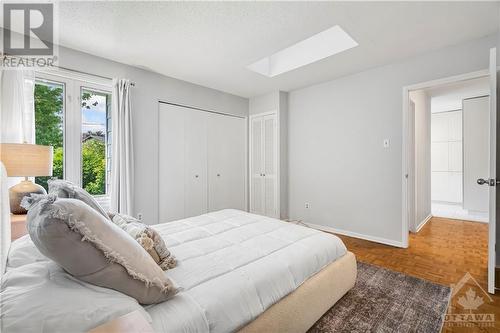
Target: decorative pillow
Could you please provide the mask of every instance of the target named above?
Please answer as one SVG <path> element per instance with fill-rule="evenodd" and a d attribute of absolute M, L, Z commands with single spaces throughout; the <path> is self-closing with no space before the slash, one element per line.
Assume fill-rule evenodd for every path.
<path fill-rule="evenodd" d="M 60 198 L 72 198 L 80 200 L 84 202 L 88 205 L 93 208 L 105 217 L 108 218 L 108 217 L 105 211 L 94 198 L 94 197 L 82 188 L 69 181 L 65 180 L 57 179 L 52 179 L 48 181 L 49 194 L 54 194 Z"/>
<path fill-rule="evenodd" d="M 164 270 L 170 269 L 176 266 L 176 261 L 174 257 L 167 248 L 164 241 L 157 231 L 149 227 L 133 217 L 128 215 L 116 213 L 108 213 L 109 218 L 117 225 L 135 239 L 151 256 L 160 267 Z"/>
<path fill-rule="evenodd" d="M 108 219 L 104 217 L 81 200 L 59 198 L 53 195 L 32 195 L 23 199 L 22 206 L 28 210 L 27 221 L 28 232 L 33 242 L 42 254 L 53 260 L 61 266 L 69 273 L 83 281 L 100 286 L 117 290 L 136 299 L 143 304 L 151 304 L 164 301 L 172 297 L 178 291 L 146 251 L 131 237 Z"/>

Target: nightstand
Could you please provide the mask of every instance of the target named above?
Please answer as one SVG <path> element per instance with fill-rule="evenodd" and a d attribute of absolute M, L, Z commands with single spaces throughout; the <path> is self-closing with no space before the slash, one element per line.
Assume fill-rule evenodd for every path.
<path fill-rule="evenodd" d="M 11 240 L 14 240 L 26 234 L 27 234 L 26 221 L 26 214 L 21 215 L 17 215 L 11 214 Z"/>

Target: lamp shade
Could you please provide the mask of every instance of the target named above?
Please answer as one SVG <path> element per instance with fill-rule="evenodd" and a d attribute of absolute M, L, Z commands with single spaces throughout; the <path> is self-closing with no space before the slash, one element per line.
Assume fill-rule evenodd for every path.
<path fill-rule="evenodd" d="M 51 146 L 36 145 L 32 144 L 24 144 L 2 143 L 0 146 L 0 159 L 6 168 L 7 174 L 10 177 L 23 176 L 21 177 L 36 176 L 52 176 L 53 154 L 53 147 Z"/>

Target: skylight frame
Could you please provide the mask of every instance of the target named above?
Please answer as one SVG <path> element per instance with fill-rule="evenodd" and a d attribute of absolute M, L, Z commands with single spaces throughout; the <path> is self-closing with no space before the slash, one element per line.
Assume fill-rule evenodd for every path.
<path fill-rule="evenodd" d="M 334 26 L 296 43 L 269 56 L 263 58 L 247 66 L 247 69 L 268 77 L 272 77 L 303 67 L 353 48 L 359 45 L 347 32 L 338 25 Z"/>

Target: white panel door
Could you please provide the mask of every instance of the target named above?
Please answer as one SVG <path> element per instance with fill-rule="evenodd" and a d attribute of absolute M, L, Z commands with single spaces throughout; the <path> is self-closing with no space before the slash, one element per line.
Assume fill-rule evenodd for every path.
<path fill-rule="evenodd" d="M 246 120 L 241 118 L 230 116 L 215 114 L 208 114 L 208 207 L 209 211 L 213 211 L 228 208 L 245 210 L 245 162 L 246 164 L 245 152 Z"/>
<path fill-rule="evenodd" d="M 496 256 L 496 211 L 497 207 L 496 202 L 496 184 L 497 186 L 496 171 L 497 166 L 496 162 L 497 144 L 496 146 L 497 135 L 497 75 L 497 51 L 495 47 L 490 50 L 490 64 L 489 68 L 490 80 L 490 117 L 489 122 L 490 126 L 489 135 L 489 164 L 488 183 L 495 186 L 489 186 L 489 227 L 488 232 L 489 236 L 488 245 L 488 292 L 495 294 L 495 278 Z"/>
<path fill-rule="evenodd" d="M 265 182 L 264 189 L 264 215 L 274 217 L 279 217 L 278 211 L 277 198 L 278 200 L 277 191 L 278 184 L 277 159 L 278 150 L 277 147 L 277 117 L 274 115 L 267 115 L 263 117 L 263 124 L 264 134 L 263 138 L 264 152 L 264 163 L 263 174 Z"/>
<path fill-rule="evenodd" d="M 464 163 L 463 173 L 464 185 L 464 196 L 463 207 L 468 210 L 484 212 L 488 212 L 488 204 L 489 191 L 487 187 L 483 186 L 478 186 L 476 179 L 487 176 L 489 168 L 489 124 L 490 120 L 489 101 L 489 97 L 474 98 L 463 100 L 463 141 Z"/>
<path fill-rule="evenodd" d="M 159 222 L 163 223 L 185 218 L 184 205 L 184 175 L 185 169 L 184 146 L 184 117 L 183 108 L 168 104 L 160 103 L 159 106 L 159 207 Z"/>
<path fill-rule="evenodd" d="M 207 156 L 207 112 L 184 108 L 184 143 L 185 165 L 184 181 L 185 185 L 184 202 L 185 217 L 190 217 L 207 213 L 208 207 L 208 203 Z"/>
<path fill-rule="evenodd" d="M 250 212 L 263 215 L 265 214 L 264 203 L 264 193 L 265 187 L 263 174 L 264 168 L 263 169 L 264 157 L 264 142 L 263 138 L 264 134 L 263 121 L 263 117 L 250 118 L 250 158 L 251 162 L 250 169 Z"/>

